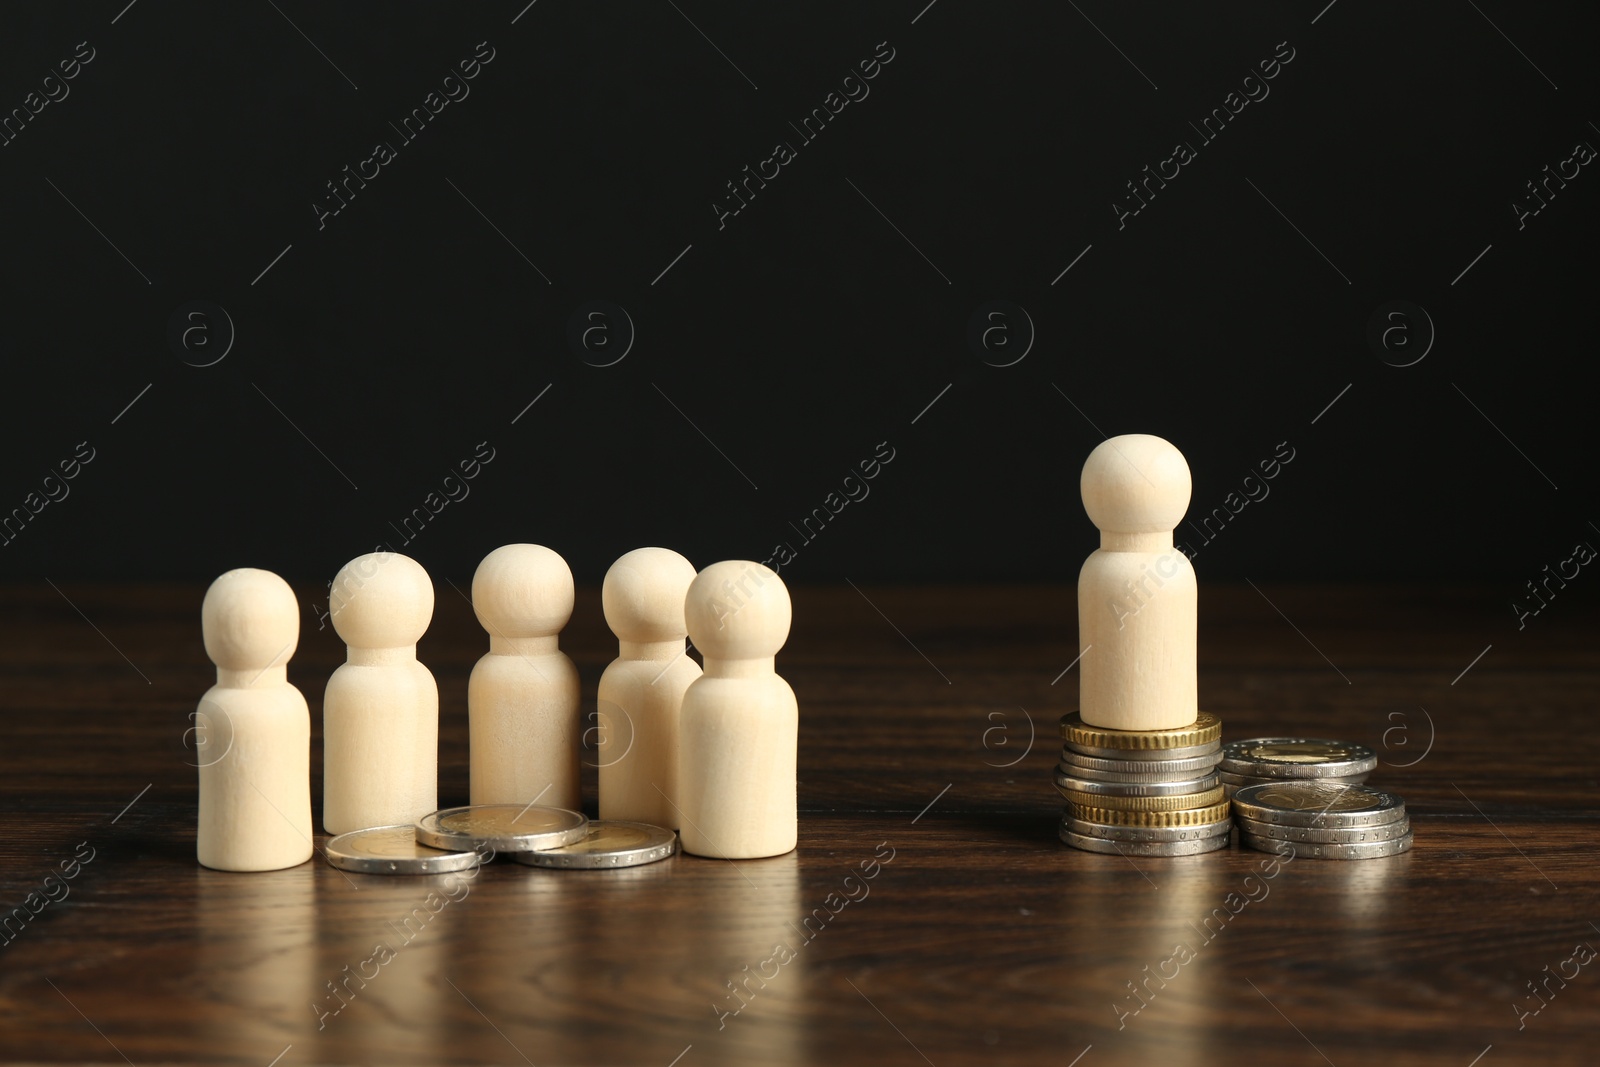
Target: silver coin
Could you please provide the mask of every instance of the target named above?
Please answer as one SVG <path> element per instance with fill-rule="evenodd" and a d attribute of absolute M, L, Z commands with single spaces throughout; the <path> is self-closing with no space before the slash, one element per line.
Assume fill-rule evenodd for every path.
<path fill-rule="evenodd" d="M 1116 776 L 1114 780 L 1146 780 L 1135 776 L 1154 776 L 1158 780 L 1169 780 L 1180 777 L 1190 777 L 1211 772 L 1216 766 L 1219 758 L 1216 753 L 1192 758 L 1157 761 L 1125 759 L 1109 759 L 1085 756 L 1068 750 L 1063 752 L 1060 765 L 1064 770 L 1071 769 L 1070 773 L 1083 770 Z"/>
<path fill-rule="evenodd" d="M 343 870 L 362 873 L 423 875 L 456 872 L 477 866 L 483 857 L 475 851 L 450 851 L 419 844 L 416 839 L 415 827 L 411 825 L 395 825 L 362 829 L 335 836 L 325 845 L 324 852 L 330 865 Z"/>
<path fill-rule="evenodd" d="M 419 820 L 416 829 L 417 841 L 438 848 L 473 848 L 484 844 L 497 852 L 514 853 L 554 848 L 583 840 L 588 821 L 582 813 L 559 808 L 501 804 L 460 807 L 433 812 Z"/>
<path fill-rule="evenodd" d="M 1131 797 L 1138 796 L 1148 797 L 1184 795 L 1203 792 L 1217 786 L 1218 780 L 1214 773 L 1203 777 L 1177 781 L 1132 783 L 1128 782 L 1091 780 L 1063 772 L 1059 767 L 1054 779 L 1057 789 L 1070 798 L 1072 793 Z"/>
<path fill-rule="evenodd" d="M 1063 761 L 1058 763 L 1057 772 L 1076 778 L 1101 782 L 1142 784 L 1189 780 L 1214 773 L 1213 766 L 1205 765 L 1193 770 L 1182 770 L 1169 772 L 1131 773 L 1098 770 Z"/>
<path fill-rule="evenodd" d="M 1061 821 L 1061 829 L 1083 836 L 1115 841 L 1140 843 L 1189 841 L 1229 835 L 1234 825 L 1231 819 L 1191 826 L 1148 827 L 1113 825 L 1087 821 L 1074 817 L 1069 812 Z"/>
<path fill-rule="evenodd" d="M 1349 860 L 1380 858 L 1396 855 L 1410 850 L 1414 839 L 1411 831 L 1390 839 L 1347 844 L 1285 841 L 1240 832 L 1241 843 L 1250 848 L 1283 854 L 1285 848 L 1291 849 L 1296 857 Z"/>
<path fill-rule="evenodd" d="M 1120 749 L 1078 744 L 1070 741 L 1064 743 L 1063 751 L 1095 758 L 1121 760 L 1135 757 L 1142 761 L 1154 762 L 1189 759 L 1220 753 L 1222 745 L 1219 740 L 1204 744 L 1171 749 Z"/>
<path fill-rule="evenodd" d="M 1405 816 L 1405 802 L 1397 795 L 1365 785 L 1353 785 L 1315 781 L 1285 781 L 1239 787 L 1231 797 L 1236 815 L 1266 823 L 1319 828 L 1342 828 L 1371 826 L 1397 821 Z"/>
<path fill-rule="evenodd" d="M 610 820 L 595 820 L 588 823 L 585 837 L 575 843 L 552 849 L 514 854 L 513 860 L 530 866 L 572 869 L 606 869 L 632 867 L 659 861 L 675 854 L 679 848 L 678 836 L 674 831 L 646 823 Z"/>
<path fill-rule="evenodd" d="M 1129 842 L 1109 840 L 1080 834 L 1062 827 L 1059 833 L 1060 839 L 1065 843 L 1082 850 L 1099 853 L 1114 854 L 1130 857 L 1173 857 L 1199 854 L 1223 849 L 1229 846 L 1231 838 L 1227 833 L 1209 838 L 1161 842 Z"/>
<path fill-rule="evenodd" d="M 1231 742 L 1224 746 L 1219 769 L 1231 773 L 1270 779 L 1334 778 L 1369 773 L 1377 766 L 1377 755 L 1368 747 L 1350 742 L 1311 738 L 1259 738 Z"/>
<path fill-rule="evenodd" d="M 1222 784 L 1238 787 L 1256 784 L 1264 784 L 1287 779 L 1279 779 L 1239 774 L 1223 770 L 1219 765 L 1217 773 Z M 1367 779 L 1368 773 L 1359 773 L 1354 775 L 1317 778 L 1316 781 L 1337 784 L 1360 784 Z"/>
<path fill-rule="evenodd" d="M 1366 827 L 1334 828 L 1321 828 L 1289 826 L 1260 822 L 1240 816 L 1236 821 L 1241 834 L 1282 841 L 1330 844 L 1358 844 L 1367 842 L 1387 840 L 1409 834 L 1411 828 L 1408 818 Z"/>

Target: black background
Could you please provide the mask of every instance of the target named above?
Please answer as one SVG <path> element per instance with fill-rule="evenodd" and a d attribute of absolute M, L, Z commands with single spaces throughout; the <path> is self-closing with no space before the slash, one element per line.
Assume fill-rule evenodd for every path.
<path fill-rule="evenodd" d="M 1580 140 L 1597 145 L 1592 20 L 1574 5 L 1442 4 L 932 4 L 533 3 L 308 5 L 301 0 L 225 5 L 117 1 L 5 7 L 0 26 L 0 109 L 8 113 L 84 40 L 96 57 L 0 154 L 4 416 L 0 510 L 17 508 L 83 440 L 96 455 L 0 552 L 0 576 L 15 581 L 206 579 L 238 565 L 324 582 L 348 559 L 383 542 L 458 580 L 504 542 L 548 543 L 589 583 L 629 547 L 667 544 L 695 561 L 769 557 L 780 540 L 797 548 L 787 581 L 1070 581 L 1097 540 L 1077 498 L 1082 459 L 1104 435 L 1150 431 L 1178 444 L 1194 471 L 1193 518 L 1212 510 L 1285 441 L 1296 457 L 1210 544 L 1183 527 L 1202 580 L 1488 580 L 1512 595 L 1596 529 L 1591 254 L 1600 180 L 1589 166 L 1520 231 L 1511 202 Z M 569 317 L 591 299 L 625 307 L 638 336 L 621 363 L 590 367 L 567 343 Z M 1038 337 L 1020 363 L 989 366 L 966 343 L 970 316 L 994 298 L 1025 307 Z M 1395 299 L 1425 307 L 1437 339 L 1418 364 L 1392 367 L 1366 341 L 1369 317 Z M 196 299 L 225 307 L 237 337 L 222 362 L 202 368 L 166 337 L 174 311 Z M 1200 145 L 1196 124 L 1285 40 L 1295 56 L 1213 143 Z M 495 59 L 408 145 L 391 129 L 482 42 Z M 811 544 L 792 529 L 883 441 L 896 457 Z M 790 130 L 885 40 L 895 56 L 812 144 Z M 496 458 L 407 545 L 395 529 L 484 440 Z M 799 155 L 721 230 L 712 203 L 781 139 Z M 1111 204 L 1184 139 L 1199 155 L 1121 230 Z M 314 204 L 381 140 L 398 156 L 320 230 Z"/>

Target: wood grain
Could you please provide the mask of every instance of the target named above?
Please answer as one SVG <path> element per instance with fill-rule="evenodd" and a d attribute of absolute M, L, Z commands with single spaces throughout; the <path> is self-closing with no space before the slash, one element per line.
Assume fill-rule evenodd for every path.
<path fill-rule="evenodd" d="M 628 872 L 543 871 L 496 863 L 472 883 L 341 874 L 322 862 L 250 876 L 203 870 L 194 862 L 195 772 L 183 740 L 190 712 L 211 679 L 198 628 L 201 587 L 44 587 L 0 590 L 3 756 L 0 903 L 20 906 L 85 841 L 94 856 L 0 951 L 0 1058 L 13 1062 L 297 1064 L 320 1063 L 892 1063 L 1209 1064 L 1467 1064 L 1534 1063 L 1590 1063 L 1600 1023 L 1600 960 L 1560 984 L 1549 978 L 1581 942 L 1600 947 L 1596 694 L 1600 627 L 1581 589 L 1519 631 L 1502 595 L 1476 588 L 1202 587 L 1200 704 L 1224 717 L 1226 738 L 1301 733 L 1365 741 L 1384 759 L 1373 780 L 1405 795 L 1417 830 L 1415 851 L 1386 861 L 1295 861 L 1263 880 L 1263 855 L 1240 849 L 1174 861 L 1077 853 L 1056 842 L 1056 717 L 1076 703 L 1075 600 L 1071 589 L 794 589 L 795 632 L 779 663 L 800 698 L 800 848 L 784 858 L 733 863 L 684 857 Z M 441 688 L 441 804 L 466 802 L 465 677 L 485 644 L 466 601 L 440 582 L 436 621 L 418 649 Z M 301 650 L 289 669 L 319 724 L 322 687 L 344 648 L 308 609 L 317 591 L 304 588 Z M 594 590 L 585 590 L 563 644 L 583 674 L 586 709 L 613 650 Z M 1543 1010 L 1518 1020 L 1530 980 L 1548 982 Z M 320 728 L 313 737 L 314 799 L 320 799 Z M 381 940 L 395 953 L 387 963 L 367 963 Z M 1171 979 L 1174 946 L 1194 951 Z"/>

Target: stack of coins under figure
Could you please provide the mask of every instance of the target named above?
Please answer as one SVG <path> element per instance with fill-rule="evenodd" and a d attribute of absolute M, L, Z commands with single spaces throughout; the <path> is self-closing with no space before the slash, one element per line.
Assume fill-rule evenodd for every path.
<path fill-rule="evenodd" d="M 678 852 L 678 837 L 672 830 L 641 823 L 588 819 L 581 813 L 560 808 L 499 804 L 446 809 L 427 815 L 416 824 L 368 828 L 340 835 L 327 842 L 326 853 L 329 864 L 348 871 L 384 874 L 435 874 L 466 870 L 504 853 L 523 865 L 552 868 L 616 869 L 641 865 L 670 857 Z"/>
<path fill-rule="evenodd" d="M 1377 765 L 1376 755 L 1370 748 L 1350 742 L 1312 738 L 1288 737 L 1269 737 L 1230 742 L 1223 748 L 1217 774 L 1230 799 L 1237 790 L 1245 786 L 1285 780 L 1313 780 L 1343 784 L 1361 784 Z"/>
<path fill-rule="evenodd" d="M 1089 851 L 1139 856 L 1183 856 L 1223 849 L 1229 844 L 1232 825 L 1229 806 L 1215 770 L 1221 755 L 1221 722 L 1216 716 L 1201 712 L 1192 725 L 1168 730 L 1128 731 L 1088 726 L 1075 711 L 1062 717 L 1061 728 L 1064 745 L 1054 784 L 1068 802 L 1060 824 L 1060 838 L 1069 845 Z"/>
<path fill-rule="evenodd" d="M 1397 795 L 1365 785 L 1302 780 L 1243 786 L 1231 798 L 1242 845 L 1258 850 L 1327 859 L 1364 859 L 1390 856 L 1410 850 L 1413 838 L 1403 799 Z"/>

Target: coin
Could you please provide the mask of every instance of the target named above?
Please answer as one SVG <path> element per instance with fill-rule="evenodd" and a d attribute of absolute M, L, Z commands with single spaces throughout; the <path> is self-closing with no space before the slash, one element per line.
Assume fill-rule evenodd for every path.
<path fill-rule="evenodd" d="M 1127 857 L 1173 857 L 1199 854 L 1227 848 L 1232 837 L 1228 834 L 1183 841 L 1149 842 L 1130 842 L 1109 840 L 1077 833 L 1063 826 L 1059 831 L 1060 840 L 1074 847 L 1091 852 L 1121 855 Z"/>
<path fill-rule="evenodd" d="M 1411 828 L 1408 818 L 1366 827 L 1334 828 L 1318 828 L 1278 825 L 1260 822 L 1240 816 L 1236 821 L 1241 834 L 1281 841 L 1333 844 L 1351 844 L 1392 839 L 1408 834 Z"/>
<path fill-rule="evenodd" d="M 448 851 L 419 844 L 416 839 L 416 828 L 411 825 L 393 825 L 356 830 L 333 837 L 324 848 L 326 859 L 333 867 L 352 872 L 382 874 L 434 874 L 461 871 L 478 865 L 483 857 L 475 851 Z"/>
<path fill-rule="evenodd" d="M 1255 849 L 1282 853 L 1286 846 L 1298 857 L 1348 860 L 1382 858 L 1409 851 L 1414 840 L 1411 831 L 1390 839 L 1347 844 L 1285 841 L 1240 832 L 1241 844 Z"/>
<path fill-rule="evenodd" d="M 1365 785 L 1352 785 L 1311 781 L 1286 781 L 1240 787 L 1232 797 L 1235 812 L 1242 817 L 1268 823 L 1321 828 L 1343 828 L 1377 825 L 1405 818 L 1405 803 L 1399 796 Z"/>
<path fill-rule="evenodd" d="M 1117 780 L 1141 780 L 1130 776 L 1153 775 L 1159 777 L 1151 780 L 1170 780 L 1175 777 L 1188 777 L 1212 771 L 1217 765 L 1218 755 L 1210 754 L 1192 758 L 1167 760 L 1137 760 L 1089 757 L 1064 749 L 1060 763 L 1064 770 L 1074 768 L 1119 776 Z"/>
<path fill-rule="evenodd" d="M 1075 792 L 1064 789 L 1060 790 L 1071 805 L 1123 812 L 1168 812 L 1208 807 L 1219 803 L 1226 799 L 1222 786 L 1216 786 L 1199 792 L 1170 796 L 1124 796 Z"/>
<path fill-rule="evenodd" d="M 588 819 L 581 813 L 558 808 L 499 804 L 460 807 L 434 812 L 420 819 L 415 830 L 418 842 L 440 848 L 471 848 L 481 844 L 500 852 L 515 853 L 553 848 L 571 844 L 584 838 Z"/>
<path fill-rule="evenodd" d="M 1219 767 L 1217 771 L 1219 779 L 1223 784 L 1238 787 L 1257 784 L 1266 784 L 1278 781 L 1295 779 L 1279 779 L 1239 774 L 1223 770 Z M 1317 778 L 1316 781 L 1335 784 L 1361 784 L 1368 776 L 1367 772 L 1352 775 Z"/>
<path fill-rule="evenodd" d="M 1083 722 L 1078 711 L 1061 716 L 1061 731 L 1063 740 L 1070 743 L 1124 751 L 1157 750 L 1203 745 L 1221 739 L 1221 722 L 1216 716 L 1203 712 L 1199 713 L 1194 723 L 1173 729 L 1146 731 L 1118 730 L 1093 726 Z"/>
<path fill-rule="evenodd" d="M 1349 742 L 1310 738 L 1259 738 L 1232 742 L 1224 746 L 1220 770 L 1259 778 L 1282 779 L 1331 778 L 1370 773 L 1378 765 L 1375 753 L 1365 746 Z"/>
<path fill-rule="evenodd" d="M 602 869 L 633 867 L 666 859 L 678 851 L 678 837 L 674 831 L 645 823 L 609 820 L 597 820 L 588 822 L 586 836 L 575 843 L 552 849 L 514 854 L 513 859 L 530 867 Z"/>
<path fill-rule="evenodd" d="M 1219 783 L 1215 774 L 1186 780 L 1161 782 L 1140 782 L 1136 783 L 1093 780 L 1063 773 L 1059 769 L 1054 779 L 1057 788 L 1065 795 L 1073 793 L 1131 797 L 1167 797 L 1199 793 L 1216 787 Z"/>
<path fill-rule="evenodd" d="M 1070 803 L 1067 814 L 1083 822 L 1117 826 L 1142 827 L 1165 827 L 1206 825 L 1226 821 L 1231 817 L 1231 807 L 1226 801 L 1200 807 L 1166 811 L 1127 811 Z"/>
<path fill-rule="evenodd" d="M 1057 767 L 1058 773 L 1071 777 L 1096 782 L 1136 784 L 1158 784 L 1167 782 L 1188 780 L 1213 774 L 1213 767 L 1205 766 L 1197 769 L 1163 773 L 1126 773 L 1102 771 L 1062 762 Z"/>
<path fill-rule="evenodd" d="M 1206 839 L 1219 836 L 1227 837 L 1234 828 L 1231 819 L 1225 817 L 1219 821 L 1196 825 L 1155 827 L 1114 825 L 1087 821 L 1073 817 L 1069 812 L 1061 821 L 1061 830 L 1090 837 L 1128 843 L 1179 842 Z"/>
<path fill-rule="evenodd" d="M 1083 756 L 1106 759 L 1123 759 L 1135 755 L 1139 760 L 1156 761 L 1187 759 L 1219 753 L 1222 747 L 1219 739 L 1208 743 L 1165 749 L 1148 749 L 1134 750 L 1075 743 L 1070 741 L 1064 742 L 1063 752 L 1074 752 Z"/>

